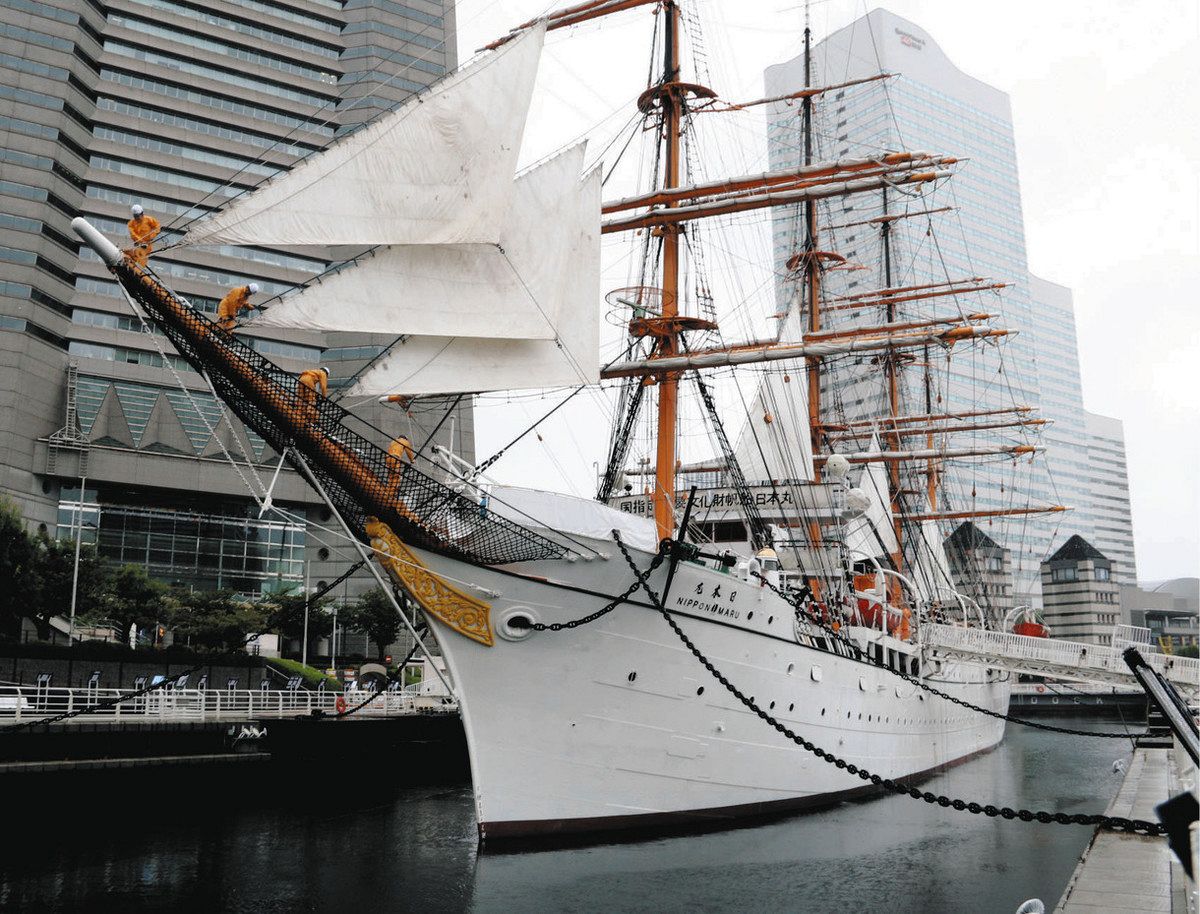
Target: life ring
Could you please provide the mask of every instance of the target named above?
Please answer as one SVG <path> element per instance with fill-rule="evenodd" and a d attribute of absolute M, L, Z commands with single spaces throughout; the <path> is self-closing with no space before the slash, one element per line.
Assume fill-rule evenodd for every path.
<path fill-rule="evenodd" d="M 343 695 L 339 695 L 335 702 L 335 710 L 340 715 L 345 713 L 347 708 L 347 704 Z"/>
<path fill-rule="evenodd" d="M 1043 693 L 1046 691 L 1044 686 L 1040 685 L 1036 687 L 1036 691 L 1039 693 Z"/>

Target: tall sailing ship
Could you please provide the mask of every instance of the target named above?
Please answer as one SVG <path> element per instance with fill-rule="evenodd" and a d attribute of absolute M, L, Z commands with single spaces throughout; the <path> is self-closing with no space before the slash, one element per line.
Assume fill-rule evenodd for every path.
<path fill-rule="evenodd" d="M 953 512 L 939 500 L 943 466 L 955 458 L 1025 458 L 1032 444 L 949 445 L 951 432 L 1037 425 L 1024 408 L 955 411 L 939 397 L 934 356 L 999 342 L 1009 331 L 960 306 L 943 315 L 914 313 L 914 306 L 996 287 L 981 278 L 906 284 L 895 279 L 887 233 L 895 221 L 921 214 L 922 194 L 951 176 L 956 160 L 947 154 L 895 150 L 826 162 L 815 155 L 813 110 L 831 87 L 809 83 L 782 97 L 735 103 L 683 72 L 683 0 L 590 0 L 517 27 L 425 92 L 190 226 L 183 243 L 353 247 L 354 259 L 248 318 L 253 325 L 386 333 L 396 341 L 355 379 L 348 395 L 406 400 L 527 389 L 600 387 L 614 395 L 613 433 L 595 499 L 503 485 L 444 447 L 427 454 L 390 438 L 325 396 L 320 383 L 282 371 L 238 338 L 235 311 L 216 323 L 162 283 L 142 250 L 124 253 L 81 218 L 74 227 L 116 275 L 134 307 L 156 324 L 231 410 L 308 478 L 435 632 L 461 704 L 482 838 L 695 824 L 826 804 L 863 792 L 865 783 L 766 728 L 758 711 L 843 758 L 888 778 L 912 779 L 985 751 L 1003 739 L 1004 723 L 920 689 L 904 673 L 979 708 L 1006 713 L 1010 681 L 982 664 L 925 662 L 920 629 L 929 619 L 988 627 L 994 615 L 954 581 L 937 523 L 983 512 Z M 603 201 L 604 169 L 575 144 L 518 173 L 518 156 L 546 34 L 639 7 L 653 7 L 654 60 L 632 127 L 652 148 L 649 189 Z M 796 250 L 774 271 L 783 279 L 774 334 L 728 342 L 705 275 L 702 226 L 754 212 L 783 212 L 796 221 Z M 803 144 L 801 164 L 786 170 L 704 180 L 697 177 L 696 120 L 762 106 L 794 107 Z M 831 247 L 825 201 L 868 196 L 882 201 L 881 213 L 862 224 L 880 232 L 884 261 L 879 288 L 862 294 L 831 293 L 828 277 L 856 266 Z M 602 235 L 628 239 L 636 282 L 601 294 Z M 880 380 L 886 409 L 878 416 L 849 416 L 837 392 L 866 373 Z M 682 408 L 695 410 L 714 445 L 709 459 L 684 465 L 679 449 Z M 740 437 L 731 440 L 720 408 L 751 381 Z M 600 364 L 601 311 L 620 325 L 620 355 Z M 740 700 L 700 663 L 699 654 L 749 700 Z"/>

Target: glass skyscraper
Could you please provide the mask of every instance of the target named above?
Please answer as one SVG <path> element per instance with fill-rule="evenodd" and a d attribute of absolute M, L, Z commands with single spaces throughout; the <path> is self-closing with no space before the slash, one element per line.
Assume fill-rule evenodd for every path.
<path fill-rule="evenodd" d="M 346 131 L 386 111 L 457 66 L 453 6 L 448 0 L 47 0 L 6 0 L 0 7 L 0 426 L 0 491 L 17 501 L 28 520 L 51 535 L 72 536 L 79 530 L 112 562 L 145 564 L 158 577 L 199 587 L 253 591 L 301 582 L 307 559 L 313 584 L 336 575 L 350 562 L 345 548 L 312 526 L 332 519 L 294 472 L 283 470 L 273 496 L 291 515 L 263 517 L 223 452 L 228 449 L 244 466 L 243 473 L 270 481 L 280 458 L 237 421 L 225 425 L 205 382 L 155 333 L 146 334 L 101 262 L 72 235 L 69 221 L 80 213 L 119 243 L 125 243 L 130 204 L 139 203 L 164 225 L 151 265 L 179 292 L 209 312 L 230 287 L 255 281 L 260 302 L 314 277 L 331 263 L 327 250 L 228 246 L 172 248 L 189 222 L 287 168 Z M 251 345 L 289 370 L 328 365 L 334 392 L 382 348 L 380 338 L 295 331 L 262 332 L 246 328 Z M 385 430 L 413 434 L 424 420 L 372 404 L 355 411 Z M 454 449 L 473 459 L 470 407 L 455 422 Z"/>
<path fill-rule="evenodd" d="M 1065 514 L 1024 515 L 974 521 L 989 536 L 1013 552 L 1016 603 L 1040 603 L 1039 564 L 1068 533 L 1093 534 L 1087 430 L 1083 410 L 1070 290 L 1029 274 L 1011 110 L 1007 95 L 959 70 L 923 29 L 880 8 L 813 46 L 813 85 L 832 85 L 890 72 L 895 77 L 826 93 L 815 101 L 814 133 L 818 160 L 873 156 L 881 151 L 921 151 L 959 157 L 955 176 L 919 198 L 898 189 L 829 202 L 822 210 L 819 246 L 868 269 L 826 271 L 825 284 L 829 295 L 854 295 L 874 289 L 978 278 L 1008 284 L 1003 290 L 925 300 L 900 311 L 903 318 L 986 312 L 995 316 L 990 325 L 1020 331 L 1001 346 L 979 346 L 972 352 L 934 347 L 929 356 L 940 380 L 928 402 L 930 413 L 1031 406 L 1052 422 L 1037 439 L 1021 429 L 964 432 L 949 437 L 948 447 L 1037 443 L 1047 448 L 1037 460 L 990 457 L 947 465 L 939 511 L 985 511 L 1063 504 L 1075 509 Z M 881 371 L 865 366 L 825 393 L 852 419 L 887 415 L 887 401 Z M 772 111 L 768 134 L 772 169 L 799 165 L 802 147 L 799 106 L 780 106 Z M 803 55 L 766 69 L 767 96 L 793 92 L 806 84 Z M 773 225 L 777 262 L 783 262 L 800 248 L 802 223 L 795 212 L 780 211 Z M 914 414 L 925 413 L 920 353 L 901 375 Z M 881 223 L 869 221 L 882 215 L 943 209 L 953 209 L 890 222 L 891 272 L 885 276 Z M 915 476 L 907 511 L 920 510 Z M 872 323 L 865 315 L 849 311 L 846 319 Z M 943 537 L 959 522 L 945 521 Z"/>

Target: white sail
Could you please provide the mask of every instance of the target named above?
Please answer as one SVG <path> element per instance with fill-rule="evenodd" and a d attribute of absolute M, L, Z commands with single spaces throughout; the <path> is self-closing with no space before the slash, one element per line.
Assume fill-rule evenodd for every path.
<path fill-rule="evenodd" d="M 510 205 L 514 175 L 544 36 L 544 25 L 538 25 L 499 50 L 450 75 L 396 110 L 309 158 L 195 225 L 185 239 L 192 244 L 216 243 L 282 245 L 497 243 Z"/>
<path fill-rule="evenodd" d="M 845 542 L 848 550 L 872 557 L 895 554 L 899 550 L 894 525 L 894 517 L 890 506 L 888 475 L 885 462 L 871 462 L 865 464 L 857 485 L 869 498 L 869 507 L 863 515 L 848 522 L 846 527 Z M 877 435 L 873 435 L 867 454 L 879 454 L 882 449 Z"/>
<path fill-rule="evenodd" d="M 789 479 L 808 481 L 814 478 L 810 429 L 808 419 L 808 389 L 806 368 L 802 361 L 784 373 L 774 370 L 764 376 L 756 393 L 747 424 L 743 429 L 735 450 L 738 464 L 748 482 Z M 788 343 L 801 342 L 797 321 L 786 318 L 780 341 Z"/>
<path fill-rule="evenodd" d="M 527 278 L 528 289 L 550 320 L 555 336 L 549 340 L 488 339 L 462 336 L 413 336 L 403 341 L 365 373 L 350 391 L 351 396 L 392 394 L 421 395 L 593 384 L 599 382 L 600 170 L 595 168 L 581 181 L 573 174 L 569 187 L 563 189 L 554 225 L 544 227 L 541 238 L 557 232 L 570 242 L 556 274 L 541 273 Z"/>
<path fill-rule="evenodd" d="M 254 326 L 295 327 L 317 330 L 498 339 L 552 340 L 556 334 L 551 316 L 542 310 L 566 299 L 575 280 L 568 266 L 573 247 L 572 235 L 553 230 L 561 215 L 563 197 L 573 193 L 583 164 L 585 145 L 581 143 L 519 177 L 499 244 L 413 245 L 390 246 L 277 303 L 254 321 Z"/>
<path fill-rule="evenodd" d="M 936 520 L 925 520 L 920 522 L 921 537 L 914 545 L 915 560 L 911 561 L 911 576 L 922 598 L 928 600 L 953 601 L 955 588 L 942 538 Z"/>

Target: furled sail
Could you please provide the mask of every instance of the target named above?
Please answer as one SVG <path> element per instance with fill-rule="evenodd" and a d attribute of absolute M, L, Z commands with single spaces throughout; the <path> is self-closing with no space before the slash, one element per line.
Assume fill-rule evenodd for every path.
<path fill-rule="evenodd" d="M 185 239 L 192 244 L 222 243 L 264 245 L 497 243 L 510 206 L 514 175 L 544 36 L 544 24 L 525 31 L 519 38 L 450 75 L 394 111 L 309 158 L 193 226 Z"/>
<path fill-rule="evenodd" d="M 525 239 L 529 244 L 548 243 L 556 233 L 565 241 L 563 256 L 554 259 L 554 269 L 540 269 L 522 277 L 529 292 L 553 328 L 554 339 L 493 339 L 463 336 L 409 336 L 361 376 L 349 394 L 356 395 L 461 393 L 574 385 L 599 382 L 600 177 L 597 167 L 580 180 L 577 174 L 581 151 L 564 153 L 559 159 L 575 162 L 574 169 L 549 169 L 563 181 L 553 198 L 559 202 L 538 236 Z M 521 256 L 513 251 L 514 263 Z"/>
<path fill-rule="evenodd" d="M 750 482 L 786 479 L 808 481 L 814 478 L 810 429 L 808 419 L 808 396 L 807 373 L 803 364 L 799 362 L 795 368 L 783 374 L 773 370 L 765 374 L 756 393 L 747 424 L 743 429 L 735 450 L 735 455 L 744 476 Z M 786 317 L 779 342 L 794 343 L 802 341 L 797 322 Z"/>
<path fill-rule="evenodd" d="M 567 299 L 575 279 L 568 266 L 574 243 L 570 235 L 556 231 L 564 194 L 573 192 L 583 165 L 584 144 L 579 144 L 519 177 L 499 244 L 409 245 L 390 246 L 279 302 L 253 322 L 256 327 L 265 326 L 426 336 L 458 336 L 493 339 L 553 340 L 557 332 L 544 308 Z"/>
<path fill-rule="evenodd" d="M 887 466 L 882 461 L 865 463 L 857 485 L 870 500 L 866 513 L 846 523 L 845 542 L 848 551 L 860 554 L 851 557 L 858 558 L 864 555 L 875 558 L 885 555 L 894 555 L 899 549 L 895 532 L 893 515 L 890 504 Z M 878 454 L 881 450 L 878 435 L 873 435 L 867 454 Z"/>
<path fill-rule="evenodd" d="M 912 579 L 922 599 L 931 600 L 953 601 L 955 588 L 942 538 L 936 520 L 925 520 L 920 522 L 920 538 L 915 541 L 913 551 L 916 555 L 909 563 Z"/>

